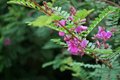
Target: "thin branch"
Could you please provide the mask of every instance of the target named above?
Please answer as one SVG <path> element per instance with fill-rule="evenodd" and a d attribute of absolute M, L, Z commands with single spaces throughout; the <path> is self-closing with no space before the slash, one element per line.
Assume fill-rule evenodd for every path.
<path fill-rule="evenodd" d="M 42 9 L 42 5 L 41 7 L 37 2 L 32 0 L 32 2 L 35 2 L 33 3 L 41 9 L 41 11 L 42 11 L 46 14 L 50 16 L 51 16 L 51 13 L 50 13 L 46 10 L 43 8 Z"/>
<path fill-rule="evenodd" d="M 96 59 L 98 59 L 98 61 L 99 61 L 103 63 L 111 69 L 112 69 L 112 65 L 107 61 L 99 59 L 100 58 L 93 53 L 90 55 L 92 56 Z"/>
<path fill-rule="evenodd" d="M 117 7 L 120 8 L 120 5 L 117 4 L 111 1 L 107 0 L 101 0 L 99 1 L 105 2 L 109 4 Z"/>
<path fill-rule="evenodd" d="M 76 37 L 71 31 L 64 26 L 63 27 L 68 33 L 69 31 L 69 35 L 70 34 L 80 42 L 82 41 Z"/>

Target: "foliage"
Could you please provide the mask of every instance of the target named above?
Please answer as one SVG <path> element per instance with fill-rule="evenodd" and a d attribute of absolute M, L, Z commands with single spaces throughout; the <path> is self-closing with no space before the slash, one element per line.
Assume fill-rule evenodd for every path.
<path fill-rule="evenodd" d="M 21 5 L 29 7 L 35 9 L 39 10 L 40 8 L 39 7 L 35 5 L 35 3 L 29 0 L 12 0 L 7 3 L 12 3 Z"/>
<path fill-rule="evenodd" d="M 22 76 L 22 78 L 13 77 L 9 79 L 15 80 L 18 79 L 22 80 L 26 80 L 35 79 L 35 80 L 43 78 L 42 80 L 47 80 L 49 79 L 56 80 L 55 76 L 52 74 L 55 73 L 51 71 L 50 67 L 47 67 L 52 65 L 55 71 L 59 69 L 64 73 L 66 71 L 71 71 L 70 73 L 72 74 L 73 78 L 76 78 L 82 80 L 119 80 L 120 76 L 119 65 L 119 55 L 120 57 L 119 50 L 120 52 L 119 44 L 119 29 L 120 9 L 116 7 L 110 6 L 104 2 L 92 0 L 86 0 L 82 1 L 74 0 L 53 0 L 50 2 L 37 3 L 36 1 L 28 0 L 11 0 L 7 2 L 10 4 L 17 4 L 35 9 L 40 11 L 46 14 L 46 15 L 41 14 L 43 13 L 38 13 L 33 10 L 29 12 L 28 8 L 19 7 L 15 5 L 9 8 L 8 13 L 5 13 L 5 15 L 0 16 L 0 21 L 2 21 L 1 27 L 0 32 L 1 30 L 0 47 L 0 69 L 1 73 L 5 71 L 5 76 L 7 75 L 7 71 L 3 70 L 14 71 L 16 70 L 10 68 L 16 68 L 19 66 L 21 70 L 18 70 L 17 75 Z M 54 30 L 65 33 L 65 35 L 69 35 L 78 40 L 88 40 L 87 45 L 84 50 L 84 56 L 81 56 L 81 54 L 77 56 L 73 55 L 70 55 L 70 52 L 66 51 L 66 47 L 69 50 L 68 46 L 67 41 L 64 40 L 65 37 L 58 38 L 58 36 L 55 31 L 52 31 Z M 96 32 L 96 28 L 98 25 L 102 26 L 106 26 L 108 30 L 113 30 L 114 34 L 110 40 L 105 42 L 105 44 L 102 40 L 98 41 L 102 43 L 101 47 L 100 47 L 95 42 L 96 41 L 91 38 L 91 35 Z M 71 30 L 76 28 L 76 25 L 82 25 L 89 26 L 87 30 L 88 31 L 84 31 L 79 34 Z M 69 16 L 70 18 L 71 13 L 67 12 L 70 10 L 68 8 L 71 4 L 75 6 L 78 10 L 74 16 L 73 15 L 74 20 L 68 20 Z M 21 67 L 21 66 L 25 66 L 28 65 L 27 67 L 32 67 L 32 69 L 30 73 L 24 72 L 24 71 Z M 63 26 L 58 25 L 61 20 L 66 20 L 66 24 L 67 25 Z M 6 80 L 13 75 L 9 73 L 8 78 L 4 77 L 2 78 Z M 37 76 L 40 70 L 40 74 L 44 74 L 44 71 L 46 75 L 42 76 Z M 87 21 L 82 23 L 81 21 L 86 19 Z M 42 65 L 43 69 L 40 68 L 42 63 L 46 63 Z M 115 32 L 113 28 L 114 28 L 118 30 L 118 31 Z M 108 47 L 110 48 L 105 48 L 106 45 L 110 46 Z M 48 69 L 47 73 L 43 70 L 45 70 Z M 24 24 L 27 22 L 28 26 Z M 37 27 L 31 27 L 33 26 L 39 26 Z M 56 56 L 54 60 L 53 61 L 54 56 Z M 15 74 L 17 73 L 15 72 L 11 72 Z M 88 34 L 92 33 L 90 36 Z M 99 14 L 98 18 L 96 15 L 98 15 Z M 51 77 L 47 76 L 52 76 L 52 79 Z M 102 9 L 105 8 L 104 10 Z M 20 73 L 21 75 L 18 74 Z"/>
<path fill-rule="evenodd" d="M 89 34 L 100 22 L 109 14 L 116 11 L 116 8 L 114 8 L 110 6 L 107 8 L 103 10 L 105 11 L 102 11 L 96 19 L 91 23 L 88 33 Z"/>

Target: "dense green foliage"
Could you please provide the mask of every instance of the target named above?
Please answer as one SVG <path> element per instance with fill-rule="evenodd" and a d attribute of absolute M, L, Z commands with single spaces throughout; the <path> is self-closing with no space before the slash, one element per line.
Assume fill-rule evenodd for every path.
<path fill-rule="evenodd" d="M 120 35 L 120 10 L 118 6 L 111 6 L 111 4 L 95 0 L 85 0 L 81 1 L 75 0 L 54 0 L 48 1 L 48 4 L 51 8 L 54 7 L 55 14 L 50 15 L 52 16 L 45 15 L 46 13 L 45 9 L 42 3 L 42 1 L 33 2 L 28 0 L 11 0 L 7 2 L 6 0 L 2 0 L 0 4 L 2 6 L 0 9 L 0 14 L 2 14 L 0 17 L 0 22 L 1 20 L 0 27 L 0 66 L 1 80 L 62 80 L 115 80 L 119 80 L 120 78 L 120 58 L 119 60 L 120 52 L 120 39 L 119 41 Z M 83 37 L 89 39 L 90 41 L 88 44 L 86 51 L 86 55 L 81 58 L 80 56 L 74 56 L 70 55 L 68 51 L 64 48 L 66 48 L 66 44 L 58 37 L 58 33 L 55 31 L 62 31 L 66 33 L 68 33 L 66 30 L 61 27 L 56 27 L 52 22 L 55 20 L 59 20 L 64 18 L 66 19 L 68 18 L 70 14 L 68 12 L 71 5 L 76 6 L 74 7 L 78 10 L 75 16 L 75 21 L 86 18 L 87 16 L 87 21 L 86 25 L 90 26 L 89 27 L 87 32 L 83 33 L 78 37 L 82 38 Z M 97 25 L 106 26 L 109 30 L 115 27 L 116 31 L 113 37 L 108 42 L 113 47 L 106 49 L 102 49 L 96 48 L 94 43 L 93 42 L 90 37 L 94 33 L 96 33 L 96 29 Z M 106 63 L 105 64 L 100 62 L 96 63 L 97 61 L 91 53 L 93 52 L 98 54 L 95 56 L 99 56 L 100 60 L 109 60 L 109 62 L 109 63 L 104 62 Z M 17 4 L 32 8 L 34 9 L 31 9 L 27 8 L 16 5 L 11 5 L 7 6 L 8 4 L 6 3 L 10 3 Z M 69 25 L 65 26 L 69 29 L 75 25 L 69 21 Z M 119 1 L 112 0 L 114 1 L 112 2 L 118 5 L 119 5 Z M 112 66 L 112 68 L 109 68 L 109 64 L 110 63 Z M 53 71 L 51 67 L 48 66 L 52 66 L 54 70 Z M 42 13 L 38 11 L 42 11 L 44 13 Z M 51 13 L 50 11 L 47 12 Z M 76 35 L 75 32 L 74 35 Z"/>

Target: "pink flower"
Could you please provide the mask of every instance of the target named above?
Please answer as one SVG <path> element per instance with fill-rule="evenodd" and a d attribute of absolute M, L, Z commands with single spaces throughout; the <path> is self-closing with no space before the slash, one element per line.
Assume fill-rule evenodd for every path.
<path fill-rule="evenodd" d="M 87 46 L 88 41 L 84 39 L 83 41 L 82 39 L 82 43 L 81 41 L 80 45 L 83 49 L 84 48 Z"/>
<path fill-rule="evenodd" d="M 12 43 L 11 42 L 10 38 L 6 38 L 4 41 L 4 45 L 7 46 L 8 46 Z"/>
<path fill-rule="evenodd" d="M 68 19 L 69 20 L 73 21 L 73 16 L 69 16 Z"/>
<path fill-rule="evenodd" d="M 67 42 L 68 46 L 68 51 L 72 52 L 71 53 L 71 54 L 76 55 L 78 54 L 79 50 L 78 46 L 76 45 L 78 44 L 75 44 L 74 40 L 71 40 Z"/>
<path fill-rule="evenodd" d="M 86 40 L 85 39 L 80 42 L 79 43 L 78 39 L 75 38 L 71 39 L 68 41 L 65 42 L 68 44 L 68 52 L 69 50 L 72 55 L 76 55 L 80 54 L 82 57 L 84 55 L 84 51 L 87 45 L 88 41 Z"/>
<path fill-rule="evenodd" d="M 66 25 L 66 20 L 60 20 L 58 24 L 58 26 L 62 27 Z"/>
<path fill-rule="evenodd" d="M 101 27 L 97 28 L 99 29 L 98 33 L 94 36 L 99 39 L 103 39 L 105 41 L 109 39 L 112 35 L 112 32 L 108 31 L 104 31 L 106 30 Z"/>
<path fill-rule="evenodd" d="M 87 26 L 78 26 L 75 30 L 76 32 L 81 33 L 83 31 L 87 30 Z"/>
<path fill-rule="evenodd" d="M 102 33 L 101 31 L 101 38 L 105 39 L 103 40 L 108 40 L 112 35 L 112 33 L 108 31 L 107 32 L 103 31 Z"/>
<path fill-rule="evenodd" d="M 63 32 L 59 32 L 59 36 L 64 36 L 66 34 Z"/>

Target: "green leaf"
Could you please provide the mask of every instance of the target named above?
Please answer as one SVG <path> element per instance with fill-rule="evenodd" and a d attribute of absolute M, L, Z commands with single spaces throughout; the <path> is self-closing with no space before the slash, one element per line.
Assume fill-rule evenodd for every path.
<path fill-rule="evenodd" d="M 28 7 L 38 10 L 40 10 L 40 7 L 37 5 L 31 0 L 11 0 L 6 3 L 11 4 L 17 4 Z"/>
<path fill-rule="evenodd" d="M 62 42 L 61 39 L 51 39 L 51 41 L 62 46 L 67 46 L 66 43 Z"/>
<path fill-rule="evenodd" d="M 66 70 L 71 70 L 71 67 L 70 67 L 66 65 L 62 65 L 60 68 L 60 72 L 61 70 L 62 72 Z"/>
<path fill-rule="evenodd" d="M 76 21 L 79 19 L 83 19 L 87 17 L 93 10 L 94 12 L 94 9 L 90 10 L 86 10 L 85 9 L 81 10 L 77 11 L 77 12 L 74 18 L 75 18 L 75 22 Z"/>
<path fill-rule="evenodd" d="M 61 48 L 61 46 L 54 43 L 55 42 L 50 41 L 46 43 L 43 47 L 43 49 L 52 49 L 57 48 Z"/>
<path fill-rule="evenodd" d="M 67 57 L 69 58 L 66 58 L 63 60 L 62 61 L 63 64 L 71 64 L 73 61 L 71 57 Z"/>
<path fill-rule="evenodd" d="M 63 7 L 56 7 L 52 9 L 54 10 L 56 15 L 60 16 L 67 19 L 70 15 L 67 11 L 63 11 L 62 8 Z"/>
<path fill-rule="evenodd" d="M 35 21 L 29 22 L 28 23 L 29 25 L 38 26 L 42 27 L 45 26 L 49 25 L 53 20 L 54 19 L 50 16 L 45 15 L 38 17 Z"/>
<path fill-rule="evenodd" d="M 43 68 L 50 66 L 54 64 L 54 61 L 49 62 L 45 63 L 42 65 L 42 69 Z"/>
<path fill-rule="evenodd" d="M 112 49 L 102 49 L 96 48 L 94 51 L 98 53 L 105 54 L 112 54 L 112 52 L 113 54 Z"/>
<path fill-rule="evenodd" d="M 63 18 L 62 16 L 59 16 L 55 14 L 52 14 L 52 19 L 55 20 L 59 20 Z"/>

